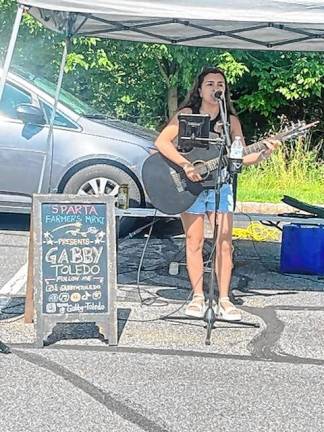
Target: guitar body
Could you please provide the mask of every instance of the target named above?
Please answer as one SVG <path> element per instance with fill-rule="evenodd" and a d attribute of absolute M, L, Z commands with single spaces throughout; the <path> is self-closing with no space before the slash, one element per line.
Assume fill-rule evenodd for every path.
<path fill-rule="evenodd" d="M 171 214 L 177 214 L 185 211 L 193 204 L 200 192 L 204 190 L 203 182 L 193 182 L 188 179 L 182 168 L 165 158 L 159 151 L 146 159 L 143 165 L 142 172 L 142 176 L 145 188 L 153 206 L 164 213 Z M 194 148 L 189 152 L 184 155 L 189 162 L 196 164 L 203 165 L 198 161 L 208 161 L 217 158 L 219 154 L 219 146 L 215 145 L 211 145 L 208 149 Z M 204 175 L 203 167 L 201 167 L 202 175 Z"/>
<path fill-rule="evenodd" d="M 212 186 L 213 182 L 210 179 L 210 173 L 218 169 L 219 163 L 220 146 L 217 144 L 210 144 L 208 149 L 199 147 L 194 147 L 188 152 L 184 154 L 185 158 L 194 165 L 204 181 L 199 182 L 193 182 L 188 179 L 182 168 L 170 161 L 158 152 L 148 157 L 143 164 L 142 175 L 143 180 L 146 191 L 154 207 L 163 212 L 169 214 L 176 214 L 184 212 L 193 204 L 199 194 L 204 188 Z M 284 131 L 272 136 L 272 139 L 284 141 L 304 134 L 311 128 L 320 123 L 317 121 L 309 124 L 303 122 L 299 122 L 288 127 Z M 259 152 L 268 148 L 262 140 L 243 148 L 243 156 L 255 152 Z M 224 156 L 222 166 L 226 165 L 227 156 Z M 211 133 L 210 138 L 214 137 Z"/>

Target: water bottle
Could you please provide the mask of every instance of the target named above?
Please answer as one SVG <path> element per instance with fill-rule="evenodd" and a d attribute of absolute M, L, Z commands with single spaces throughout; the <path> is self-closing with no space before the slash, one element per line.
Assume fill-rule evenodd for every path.
<path fill-rule="evenodd" d="M 231 146 L 230 152 L 229 163 L 229 173 L 232 175 L 238 174 L 242 171 L 243 147 L 242 143 L 241 138 L 240 136 L 235 136 L 234 140 Z"/>
<path fill-rule="evenodd" d="M 119 187 L 117 198 L 117 207 L 121 209 L 127 209 L 129 206 L 129 191 L 128 184 L 121 184 Z"/>
<path fill-rule="evenodd" d="M 241 138 L 240 136 L 235 136 L 234 140 L 231 146 L 230 153 L 230 158 L 233 159 L 242 159 L 243 157 L 243 147 L 242 143 Z"/>

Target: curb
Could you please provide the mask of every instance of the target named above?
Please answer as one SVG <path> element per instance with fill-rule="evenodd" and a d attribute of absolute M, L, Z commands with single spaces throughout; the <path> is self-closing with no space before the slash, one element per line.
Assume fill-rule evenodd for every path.
<path fill-rule="evenodd" d="M 239 200 L 236 204 L 236 212 L 247 213 L 254 213 L 269 214 L 288 213 L 296 211 L 297 209 L 290 206 L 284 203 L 275 203 L 253 202 L 239 202 Z"/>
<path fill-rule="evenodd" d="M 237 201 L 235 212 L 248 213 L 274 214 L 286 213 L 297 212 L 301 212 L 294 207 L 288 205 L 284 203 L 274 203 L 252 202 L 241 202 Z M 322 204 L 314 204 L 316 205 L 323 206 Z"/>

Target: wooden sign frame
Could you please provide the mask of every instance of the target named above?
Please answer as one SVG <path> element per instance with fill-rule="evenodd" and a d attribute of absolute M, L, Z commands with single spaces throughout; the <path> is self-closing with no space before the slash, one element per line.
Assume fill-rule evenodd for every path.
<path fill-rule="evenodd" d="M 115 210 L 115 197 L 99 196 L 59 195 L 60 194 L 46 195 L 35 194 L 33 197 L 32 219 L 31 224 L 32 228 L 30 241 L 31 243 L 33 267 L 33 286 L 36 316 L 36 322 L 34 321 L 36 328 L 36 345 L 40 347 L 44 346 L 44 342 L 51 333 L 54 327 L 58 323 L 95 322 L 109 345 L 117 345 L 117 317 L 116 300 L 117 280 L 116 257 L 116 233 Z M 86 209 L 92 206 L 105 205 L 105 219 L 104 234 L 102 234 L 98 241 L 105 242 L 103 247 L 105 252 L 104 264 L 106 267 L 103 272 L 106 278 L 105 285 L 101 292 L 107 301 L 103 306 L 107 310 L 104 312 L 65 312 L 69 308 L 61 307 L 61 312 L 56 313 L 56 304 L 54 307 L 55 313 L 44 313 L 44 301 L 47 301 L 44 286 L 43 270 L 44 266 L 43 257 L 43 249 L 45 243 L 43 229 L 42 218 L 42 209 L 55 204 L 59 209 L 70 208 L 81 209 Z M 76 298 L 80 297 L 80 294 L 75 294 Z M 61 289 L 56 286 L 56 290 Z"/>

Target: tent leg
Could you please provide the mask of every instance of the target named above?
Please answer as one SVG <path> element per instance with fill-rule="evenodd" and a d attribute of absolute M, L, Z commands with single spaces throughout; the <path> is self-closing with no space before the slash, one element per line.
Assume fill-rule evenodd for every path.
<path fill-rule="evenodd" d="M 3 68 L 3 72 L 0 81 L 0 102 L 2 97 L 9 69 L 13 55 L 14 50 L 19 29 L 23 13 L 26 8 L 22 5 L 21 4 L 18 8 L 10 40 L 5 60 Z"/>
<path fill-rule="evenodd" d="M 69 36 L 65 40 L 59 73 L 56 89 L 53 107 L 52 113 L 49 125 L 49 129 L 47 139 L 47 150 L 46 155 L 43 162 L 37 193 L 46 192 L 48 191 L 41 190 L 44 188 L 44 183 L 45 175 L 48 174 L 47 179 L 49 185 L 51 180 L 52 174 L 52 168 L 53 146 L 53 134 L 54 124 L 56 113 L 58 101 L 62 85 L 64 73 L 64 69 L 71 39 Z"/>

